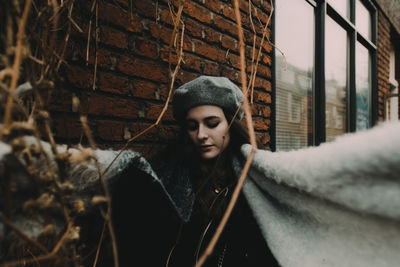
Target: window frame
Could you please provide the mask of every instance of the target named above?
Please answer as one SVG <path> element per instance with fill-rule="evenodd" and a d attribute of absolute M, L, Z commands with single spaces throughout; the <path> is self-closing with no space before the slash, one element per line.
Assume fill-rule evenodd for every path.
<path fill-rule="evenodd" d="M 356 30 L 355 17 L 356 0 L 350 0 L 350 18 L 348 19 L 340 14 L 334 7 L 329 4 L 327 0 L 303 0 L 315 8 L 315 23 L 315 53 L 313 91 L 313 145 L 317 146 L 326 141 L 325 116 L 325 92 L 326 88 L 325 83 L 325 20 L 328 15 L 331 18 L 346 30 L 349 38 L 348 51 L 348 84 L 347 89 L 348 97 L 346 117 L 346 132 L 356 132 L 357 103 L 356 92 L 356 45 L 359 41 L 369 52 L 371 60 L 370 73 L 371 81 L 369 127 L 373 127 L 376 124 L 378 115 L 377 108 L 378 99 L 377 76 L 377 9 L 371 0 L 360 0 L 369 11 L 371 18 L 371 40 L 369 40 Z M 272 126 L 271 135 L 271 150 L 276 151 L 276 73 L 276 52 L 273 48 L 272 53 L 273 62 L 272 63 L 272 85 L 271 122 Z M 276 19 L 275 21 L 275 11 L 272 18 L 273 25 L 272 30 L 272 42 L 275 43 Z M 273 0 L 275 6 L 276 0 Z"/>

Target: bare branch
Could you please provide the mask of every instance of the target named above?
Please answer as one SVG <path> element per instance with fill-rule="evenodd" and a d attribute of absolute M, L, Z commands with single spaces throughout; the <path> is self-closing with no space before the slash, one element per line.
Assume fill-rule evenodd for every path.
<path fill-rule="evenodd" d="M 21 51 L 22 49 L 22 44 L 25 32 L 25 27 L 32 0 L 26 0 L 24 9 L 23 14 L 19 22 L 17 37 L 17 41 L 12 76 L 9 93 L 7 101 L 5 113 L 3 121 L 3 129 L 0 134 L 2 135 L 4 131 L 7 131 L 10 123 L 14 92 L 16 88 L 19 77 L 19 70 L 22 59 Z"/>

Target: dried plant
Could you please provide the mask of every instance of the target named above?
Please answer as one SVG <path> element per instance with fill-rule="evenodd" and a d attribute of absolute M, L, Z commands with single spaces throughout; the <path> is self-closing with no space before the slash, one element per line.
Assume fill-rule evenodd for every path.
<path fill-rule="evenodd" d="M 0 61 L 0 107 L 2 118 L 1 131 L 0 204 L 1 208 L 0 221 L 2 226 L 0 236 L 0 266 L 38 265 L 43 266 L 81 266 L 84 257 L 80 253 L 81 227 L 77 221 L 79 217 L 88 207 L 88 202 L 75 193 L 75 185 L 68 180 L 72 165 L 95 162 L 95 157 L 85 150 L 79 151 L 73 155 L 62 146 L 55 142 L 51 131 L 49 114 L 44 108 L 43 91 L 57 90 L 58 71 L 65 62 L 64 57 L 72 27 L 80 29 L 72 17 L 74 0 L 58 1 L 17 1 L 1 1 L 0 17 L 2 18 L 1 30 Z"/>

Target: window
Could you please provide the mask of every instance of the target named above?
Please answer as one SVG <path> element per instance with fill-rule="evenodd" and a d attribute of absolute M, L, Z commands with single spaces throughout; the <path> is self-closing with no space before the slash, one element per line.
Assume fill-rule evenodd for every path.
<path fill-rule="evenodd" d="M 371 24 L 371 17 L 370 13 L 363 3 L 362 5 L 361 0 L 357 0 L 356 3 L 356 25 L 358 32 L 364 36 L 364 38 L 371 39 L 371 29 L 372 31 Z"/>
<path fill-rule="evenodd" d="M 314 56 L 314 11 L 313 7 L 303 1 L 295 0 L 286 0 L 282 1 L 277 1 L 276 9 L 281 11 L 276 16 L 276 20 L 280 26 L 280 30 L 276 32 L 276 45 L 284 54 L 276 53 L 276 91 L 275 98 L 276 122 L 276 147 L 280 150 L 285 150 L 293 148 L 300 148 L 306 146 L 311 145 L 310 136 L 312 136 L 313 126 L 312 114 L 313 94 Z"/>
<path fill-rule="evenodd" d="M 337 12 L 341 14 L 342 16 L 347 18 L 348 20 L 350 17 L 350 4 L 349 0 L 328 0 L 327 2 L 334 8 L 335 8 Z"/>
<path fill-rule="evenodd" d="M 272 134 L 272 150 L 289 150 L 319 144 L 326 141 L 330 141 L 345 133 L 369 128 L 375 120 L 374 108 L 376 87 L 376 65 L 376 9 L 370 0 L 275 0 L 274 42 L 276 46 L 274 65 L 274 90 L 273 95 L 275 118 L 273 125 L 275 130 Z"/>
<path fill-rule="evenodd" d="M 370 65 L 369 52 L 364 46 L 357 42 L 356 51 L 356 85 L 357 109 L 356 116 L 357 116 L 356 123 L 356 129 L 359 130 L 367 129 L 369 125 L 370 103 L 370 89 L 371 85 L 370 78 Z"/>
<path fill-rule="evenodd" d="M 347 62 L 348 60 L 348 39 L 347 32 L 328 16 L 326 19 L 325 40 L 326 45 L 325 48 L 325 117 L 326 137 L 326 141 L 331 141 L 337 136 L 346 133 L 347 117 L 347 107 L 348 97 L 347 92 L 348 84 L 347 80 L 348 66 Z"/>

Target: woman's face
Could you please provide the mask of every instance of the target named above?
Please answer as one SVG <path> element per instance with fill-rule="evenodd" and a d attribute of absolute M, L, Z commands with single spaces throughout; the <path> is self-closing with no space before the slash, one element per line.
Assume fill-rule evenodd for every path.
<path fill-rule="evenodd" d="M 230 139 L 228 124 L 228 122 L 221 107 L 211 105 L 202 105 L 190 109 L 187 114 L 186 119 L 187 132 L 203 159 L 214 159 L 228 146 Z"/>

